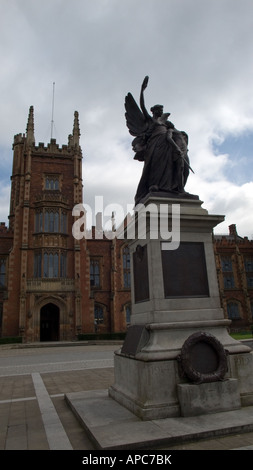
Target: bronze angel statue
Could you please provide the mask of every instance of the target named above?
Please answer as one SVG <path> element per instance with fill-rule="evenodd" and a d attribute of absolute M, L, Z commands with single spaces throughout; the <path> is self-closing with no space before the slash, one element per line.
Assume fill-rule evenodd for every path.
<path fill-rule="evenodd" d="M 174 194 L 186 195 L 184 188 L 189 174 L 189 170 L 193 171 L 190 166 L 188 155 L 188 137 L 185 132 L 177 130 L 172 122 L 168 120 L 170 113 L 163 113 L 163 105 L 156 105 L 151 108 L 152 117 L 148 112 L 145 106 L 144 99 L 144 91 L 147 87 L 149 78 L 147 75 L 142 84 L 140 95 L 140 109 L 131 93 L 128 93 L 125 99 L 126 121 L 127 126 L 131 135 L 135 137 L 132 142 L 132 146 L 135 153 L 134 159 L 144 162 L 143 172 L 136 192 L 135 201 L 136 204 L 150 192 L 164 192 Z"/>

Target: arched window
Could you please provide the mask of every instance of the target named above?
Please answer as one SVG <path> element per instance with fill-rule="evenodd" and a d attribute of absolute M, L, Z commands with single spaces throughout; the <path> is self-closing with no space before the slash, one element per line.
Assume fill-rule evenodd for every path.
<path fill-rule="evenodd" d="M 47 208 L 42 211 L 35 213 L 35 232 L 38 233 L 45 232 L 56 233 L 60 232 L 61 233 L 67 233 L 67 215 L 65 212 L 61 212 L 61 210 Z"/>
<path fill-rule="evenodd" d="M 45 232 L 56 233 L 60 232 L 61 233 L 67 233 L 67 216 L 66 212 L 65 212 L 60 209 L 53 209 L 47 208 L 35 213 L 35 232 L 38 233 Z"/>
<path fill-rule="evenodd" d="M 234 301 L 235 302 L 229 302 L 227 305 L 228 318 L 232 320 L 237 320 L 241 318 L 240 315 L 240 310 L 239 303 Z"/>
<path fill-rule="evenodd" d="M 34 278 L 56 278 L 60 277 L 65 278 L 67 277 L 67 252 L 59 250 L 51 251 L 46 251 L 42 250 L 34 253 Z"/>
<path fill-rule="evenodd" d="M 100 287 L 100 263 L 99 259 L 93 258 L 91 258 L 90 261 L 90 283 L 91 287 Z"/>
<path fill-rule="evenodd" d="M 48 190 L 58 190 L 59 188 L 59 180 L 58 176 L 46 176 L 45 183 L 45 189 Z"/>
<path fill-rule="evenodd" d="M 97 304 L 95 304 L 94 309 L 94 321 L 95 325 L 96 325 L 100 324 L 104 322 L 104 309 L 101 305 Z"/>

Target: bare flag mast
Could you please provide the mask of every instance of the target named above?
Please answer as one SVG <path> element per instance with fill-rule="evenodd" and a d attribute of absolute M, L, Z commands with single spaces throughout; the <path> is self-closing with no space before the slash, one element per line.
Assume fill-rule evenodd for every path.
<path fill-rule="evenodd" d="M 52 112 L 51 127 L 51 139 L 53 138 L 53 134 L 54 120 L 54 102 L 55 86 L 55 82 L 53 82 L 53 89 L 52 104 Z"/>

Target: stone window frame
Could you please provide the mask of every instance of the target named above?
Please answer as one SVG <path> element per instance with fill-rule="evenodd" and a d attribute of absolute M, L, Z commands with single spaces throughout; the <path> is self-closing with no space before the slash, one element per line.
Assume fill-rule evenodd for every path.
<path fill-rule="evenodd" d="M 102 283 L 101 261 L 101 257 L 92 256 L 91 258 L 90 256 L 90 287 L 93 289 L 101 289 Z"/>
<path fill-rule="evenodd" d="M 244 261 L 245 271 L 248 272 L 252 272 L 253 274 L 253 257 L 251 256 L 246 256 L 248 255 L 244 256 Z"/>
<path fill-rule="evenodd" d="M 224 289 L 232 289 L 236 287 L 235 279 L 233 269 L 233 261 L 232 256 L 221 256 L 221 270 L 223 274 L 223 283 Z"/>
<path fill-rule="evenodd" d="M 45 248 L 40 250 L 36 250 L 34 253 L 34 270 L 33 277 L 36 279 L 65 279 L 67 276 L 67 250 L 57 249 Z"/>
<path fill-rule="evenodd" d="M 61 181 L 60 174 L 44 174 L 43 183 L 43 189 L 46 191 L 60 191 Z"/>
<path fill-rule="evenodd" d="M 236 287 L 235 284 L 235 280 L 232 272 L 230 275 L 223 275 L 223 279 L 224 289 L 234 289 Z"/>
<path fill-rule="evenodd" d="M 45 207 L 35 211 L 35 233 L 38 234 L 42 233 L 59 234 L 67 234 L 67 211 L 61 208 Z M 52 213 L 52 218 L 51 216 Z"/>
<path fill-rule="evenodd" d="M 94 320 L 95 328 L 97 325 L 104 324 L 106 307 L 102 304 L 98 302 L 95 302 L 94 305 Z"/>
<path fill-rule="evenodd" d="M 221 266 L 222 272 L 233 272 L 232 257 L 233 256 L 221 256 Z"/>
<path fill-rule="evenodd" d="M 235 321 L 240 320 L 242 319 L 241 310 L 241 302 L 235 299 L 229 299 L 227 302 L 226 308 L 227 310 L 228 319 Z M 237 312 L 232 312 L 231 307 L 234 308 L 235 306 L 238 308 Z"/>
<path fill-rule="evenodd" d="M 46 278 L 54 279 L 52 278 L 58 278 L 59 276 L 59 254 L 58 250 L 44 250 L 43 255 L 43 267 L 42 271 L 44 280 Z"/>
<path fill-rule="evenodd" d="M 251 256 L 246 256 L 248 255 L 244 256 L 244 264 L 246 276 L 247 286 L 247 288 L 253 288 L 253 257 Z"/>

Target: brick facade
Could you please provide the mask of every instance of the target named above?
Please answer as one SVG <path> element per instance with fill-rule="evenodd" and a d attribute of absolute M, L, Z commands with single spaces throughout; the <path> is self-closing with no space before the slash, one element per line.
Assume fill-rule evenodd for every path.
<path fill-rule="evenodd" d="M 26 342 L 43 341 L 72 340 L 82 333 L 126 331 L 126 307 L 130 305 L 130 289 L 124 288 L 121 256 L 124 243 L 118 240 L 107 240 L 105 236 L 98 240 L 76 240 L 72 235 L 73 216 L 72 212 L 74 205 L 82 203 L 82 153 L 79 143 L 80 132 L 77 111 L 74 115 L 73 133 L 69 136 L 68 144 L 59 147 L 53 138 L 46 147 L 42 142 L 35 146 L 33 106 L 29 112 L 26 134 L 19 134 L 14 137 L 13 152 L 13 163 L 10 205 L 9 228 L 0 224 L 0 243 L 1 277 L 0 291 L 1 337 L 21 335 Z M 90 262 L 94 259 L 99 261 L 99 285 L 94 287 L 90 281 Z M 99 318 L 95 322 L 96 314 Z"/>
<path fill-rule="evenodd" d="M 82 164 L 82 153 L 79 142 L 80 135 L 78 113 L 74 113 L 73 133 L 69 137 L 67 145 L 59 146 L 53 138 L 46 147 L 43 143 L 35 144 L 33 106 L 29 111 L 26 133 L 14 136 L 9 223 L 8 229 L 4 224 L 0 224 L 0 333 L 2 337 L 22 335 L 24 342 L 45 341 L 73 340 L 83 333 L 125 332 L 129 321 L 131 306 L 130 281 L 130 261 L 127 247 L 124 241 L 116 238 L 110 240 L 103 233 L 96 239 L 94 226 L 91 238 L 75 239 L 72 234 L 72 227 L 75 219 L 72 214 L 73 206 L 83 203 Z M 253 242 L 239 237 L 234 230 L 232 234 L 232 225 L 230 236 L 214 237 L 214 247 L 222 304 L 227 316 L 233 317 L 233 326 L 245 327 L 252 323 L 253 295 Z"/>
<path fill-rule="evenodd" d="M 226 317 L 232 320 L 231 330 L 238 330 L 248 328 L 253 322 L 253 241 L 248 239 L 247 237 L 243 238 L 237 234 L 236 225 L 232 224 L 229 228 L 229 234 L 227 235 L 214 237 L 214 248 L 221 301 Z"/>

